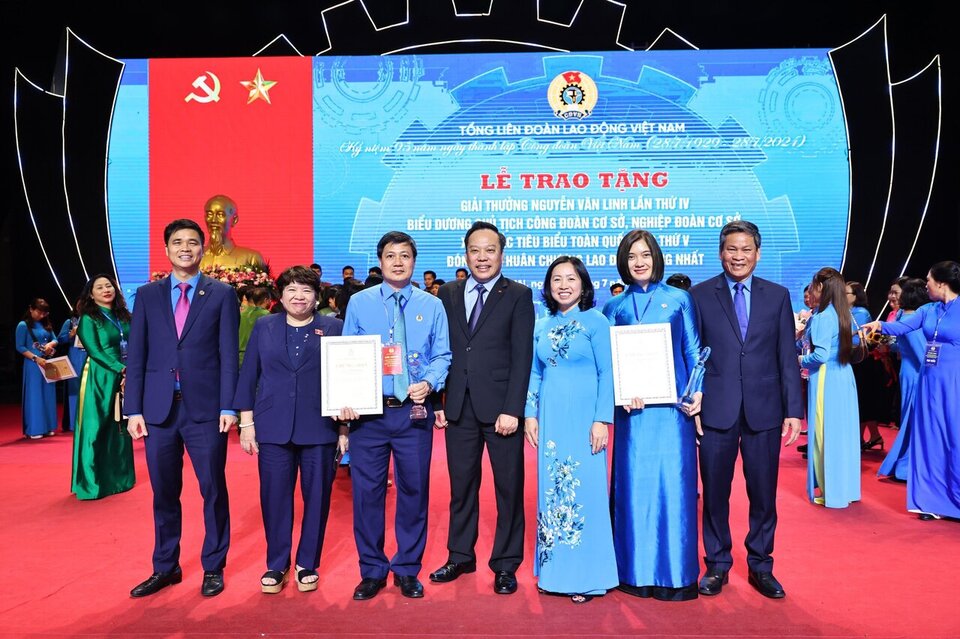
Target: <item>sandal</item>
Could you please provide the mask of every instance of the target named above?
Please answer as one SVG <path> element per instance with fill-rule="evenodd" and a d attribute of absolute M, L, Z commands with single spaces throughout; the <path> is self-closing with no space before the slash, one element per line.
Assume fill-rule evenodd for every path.
<path fill-rule="evenodd" d="M 579 594 L 573 594 L 570 598 L 573 603 L 578 604 L 582 604 L 590 601 L 593 599 L 593 595 Z"/>
<path fill-rule="evenodd" d="M 298 565 L 296 568 L 296 578 L 299 591 L 304 592 L 315 591 L 318 586 L 319 576 L 316 570 L 302 568 Z M 312 577 L 316 578 L 310 581 L 304 581 L 307 579 Z"/>
<path fill-rule="evenodd" d="M 289 569 L 281 571 L 277 570 L 269 570 L 262 575 L 261 580 L 261 588 L 263 593 L 274 594 L 281 592 L 288 580 L 288 573 Z M 274 583 L 266 583 L 271 580 Z"/>

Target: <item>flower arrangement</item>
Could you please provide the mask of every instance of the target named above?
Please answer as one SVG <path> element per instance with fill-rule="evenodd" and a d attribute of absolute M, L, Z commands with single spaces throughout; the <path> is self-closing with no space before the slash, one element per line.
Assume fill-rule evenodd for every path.
<path fill-rule="evenodd" d="M 269 273 L 269 267 L 263 268 L 257 266 L 227 267 L 214 265 L 201 268 L 201 273 L 207 276 L 232 286 L 237 289 L 252 286 L 273 286 L 273 281 Z M 169 271 L 156 271 L 151 274 L 151 281 L 159 280 L 168 275 Z"/>

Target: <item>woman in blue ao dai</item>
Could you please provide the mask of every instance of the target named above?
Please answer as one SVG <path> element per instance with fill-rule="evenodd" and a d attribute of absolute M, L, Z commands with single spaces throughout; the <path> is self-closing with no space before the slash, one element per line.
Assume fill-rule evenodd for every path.
<path fill-rule="evenodd" d="M 569 595 L 574 603 L 583 603 L 617 586 L 618 581 L 610 519 L 606 451 L 613 412 L 613 381 L 609 326 L 602 314 L 593 308 L 594 291 L 590 277 L 580 258 L 561 256 L 548 268 L 542 293 L 549 313 L 535 324 L 534 355 L 527 397 L 524 428 L 525 439 L 538 451 L 538 506 L 535 569 L 540 592 Z"/>
<path fill-rule="evenodd" d="M 960 404 L 957 400 L 960 395 L 960 305 L 957 300 L 960 289 L 960 263 L 945 261 L 933 265 L 928 272 L 926 286 L 932 303 L 921 306 L 913 315 L 905 316 L 895 322 L 874 322 L 868 325 L 870 330 L 881 330 L 885 334 L 900 336 L 916 331 L 921 332 L 925 341 L 924 360 L 918 383 L 916 399 L 912 415 L 911 437 L 908 453 L 909 472 L 907 480 L 907 510 L 926 520 L 944 517 L 960 519 Z"/>
<path fill-rule="evenodd" d="M 860 500 L 860 423 L 856 382 L 850 361 L 852 356 L 852 329 L 853 317 L 846 293 L 846 284 L 841 274 L 833 268 L 825 267 L 814 276 L 810 289 L 818 309 L 808 322 L 807 333 L 810 343 L 810 352 L 801 358 L 800 367 L 809 370 L 808 409 L 808 470 L 807 489 L 810 501 L 831 508 L 846 508 L 851 502 Z"/>
<path fill-rule="evenodd" d="M 630 404 L 615 411 L 615 421 L 611 489 L 614 539 L 621 590 L 633 595 L 668 601 L 683 601 L 698 597 L 697 457 L 696 428 L 692 415 L 699 412 L 701 396 L 699 383 L 693 390 L 693 402 L 688 404 L 645 405 L 643 398 L 634 398 Z M 695 306 L 688 292 L 662 283 L 664 262 L 661 250 L 652 234 L 644 230 L 633 230 L 620 241 L 617 256 L 618 271 L 628 287 L 624 293 L 609 300 L 602 311 L 612 325 L 670 323 L 677 392 L 682 392 L 699 357 L 700 343 Z"/>
<path fill-rule="evenodd" d="M 898 338 L 893 346 L 899 354 L 899 372 L 900 404 L 899 429 L 895 440 L 877 473 L 881 477 L 887 477 L 906 482 L 909 475 L 909 449 L 912 435 L 918 383 L 923 364 L 926 341 L 922 331 L 912 331 Z M 893 321 L 899 321 L 915 314 L 916 310 L 930 301 L 924 280 L 919 278 L 901 278 L 898 301 L 899 307 Z"/>

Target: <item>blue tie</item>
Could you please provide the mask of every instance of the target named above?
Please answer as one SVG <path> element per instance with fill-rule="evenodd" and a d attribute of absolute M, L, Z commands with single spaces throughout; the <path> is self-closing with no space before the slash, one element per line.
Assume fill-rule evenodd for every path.
<path fill-rule="evenodd" d="M 479 294 L 471 313 L 468 322 L 471 333 L 475 332 L 478 321 L 483 309 L 485 288 L 483 284 L 477 284 L 474 290 Z"/>
<path fill-rule="evenodd" d="M 747 308 L 746 307 L 745 296 L 743 292 L 744 286 L 743 282 L 737 282 L 734 286 L 735 291 L 734 298 L 734 307 L 740 329 L 742 339 L 745 340 L 748 326 Z"/>
<path fill-rule="evenodd" d="M 400 344 L 401 372 L 393 376 L 394 396 L 402 402 L 407 398 L 407 390 L 409 386 L 409 379 L 405 355 L 406 349 L 406 344 L 405 323 L 403 313 L 403 307 L 402 303 L 403 299 L 402 293 L 398 291 L 393 294 L 395 301 L 395 324 L 394 329 L 395 343 Z"/>

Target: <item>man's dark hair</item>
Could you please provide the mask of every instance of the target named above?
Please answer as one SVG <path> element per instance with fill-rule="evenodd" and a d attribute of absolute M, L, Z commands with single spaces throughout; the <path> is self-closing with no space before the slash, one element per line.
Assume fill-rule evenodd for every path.
<path fill-rule="evenodd" d="M 469 276 L 469 271 L 465 268 L 461 267 L 456 269 L 455 273 L 458 273 L 463 272 L 464 274 Z"/>
<path fill-rule="evenodd" d="M 382 269 L 378 266 L 372 266 L 368 271 L 368 275 L 373 275 L 377 276 L 382 277 Z"/>
<path fill-rule="evenodd" d="M 351 271 L 355 272 L 355 270 L 353 266 L 349 265 L 346 265 L 342 267 L 342 274 L 346 272 L 349 269 Z"/>
<path fill-rule="evenodd" d="M 470 236 L 474 233 L 481 230 L 489 230 L 494 232 L 497 234 L 502 252 L 506 246 L 506 239 L 505 237 L 494 224 L 483 221 L 475 221 L 468 230 L 464 238 L 464 247 L 468 246 Z"/>
<path fill-rule="evenodd" d="M 619 282 L 614 282 L 609 288 L 610 292 L 613 293 L 617 289 L 625 289 L 625 287 L 623 283 Z"/>
<path fill-rule="evenodd" d="M 427 270 L 423 272 L 423 276 L 425 280 L 427 276 L 428 275 L 432 275 L 436 280 L 437 276 L 437 275 L 435 271 L 431 270 Z"/>
<path fill-rule="evenodd" d="M 205 236 L 204 232 L 199 225 L 194 220 L 182 218 L 174 220 L 167 224 L 164 230 L 164 245 L 168 244 L 171 236 L 176 232 L 180 230 L 194 230 L 199 234 L 201 245 L 205 245 Z"/>
<path fill-rule="evenodd" d="M 410 245 L 414 260 L 417 256 L 417 248 L 414 239 L 409 235 L 400 231 L 389 231 L 381 238 L 377 245 L 377 257 L 381 259 L 384 248 L 389 244 L 401 244 L 405 243 Z"/>
<path fill-rule="evenodd" d="M 719 248 L 722 252 L 726 237 L 735 233 L 744 233 L 752 236 L 754 240 L 756 248 L 759 249 L 761 245 L 761 236 L 758 228 L 754 223 L 744 220 L 738 220 L 727 223 L 721 230 L 719 240 Z"/>
<path fill-rule="evenodd" d="M 674 273 L 666 279 L 666 284 L 684 290 L 689 290 L 692 283 L 690 278 L 686 275 L 682 273 Z"/>

